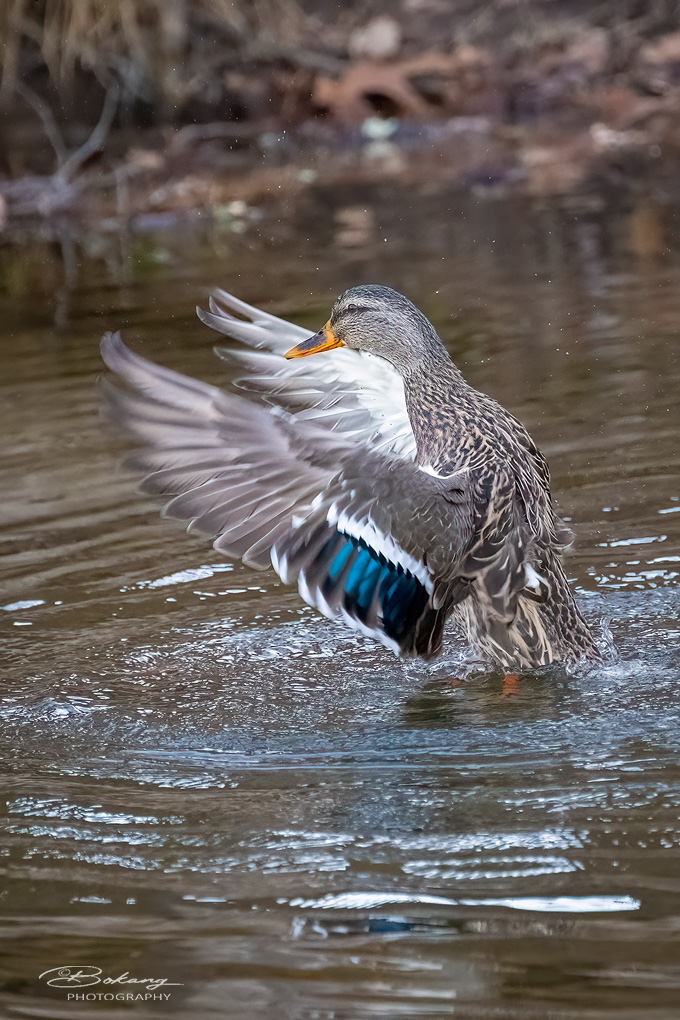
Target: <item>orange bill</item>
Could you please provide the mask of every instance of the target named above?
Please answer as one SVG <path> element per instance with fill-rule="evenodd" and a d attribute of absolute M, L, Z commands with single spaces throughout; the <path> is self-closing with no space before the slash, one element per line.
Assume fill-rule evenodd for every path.
<path fill-rule="evenodd" d="M 286 359 L 293 359 L 307 356 L 319 352 L 343 346 L 345 346 L 342 340 L 337 337 L 330 326 L 330 319 L 324 327 L 311 337 L 295 346 L 284 354 Z"/>

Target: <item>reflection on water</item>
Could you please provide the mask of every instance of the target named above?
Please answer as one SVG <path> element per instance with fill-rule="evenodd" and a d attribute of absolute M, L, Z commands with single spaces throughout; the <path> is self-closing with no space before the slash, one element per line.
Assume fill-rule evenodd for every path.
<path fill-rule="evenodd" d="M 680 931 L 680 733 L 678 581 L 680 570 L 680 489 L 678 484 L 680 256 L 630 244 L 631 219 L 575 209 L 371 191 L 331 197 L 334 229 L 348 231 L 346 209 L 369 209 L 351 245 L 317 228 L 327 194 L 269 212 L 241 236 L 216 237 L 213 228 L 178 228 L 133 242 L 124 270 L 108 248 L 82 255 L 77 285 L 65 295 L 58 258 L 48 244 L 0 254 L 6 335 L 0 350 L 1 424 L 5 438 L 0 511 L 3 771 L 2 928 L 9 941 L 1 963 L 3 1016 L 73 1018 L 76 1004 L 38 975 L 66 964 L 100 968 L 103 976 L 166 977 L 170 999 L 81 1000 L 77 1015 L 171 1016 L 331 1020 L 462 1017 L 514 1020 L 675 1017 L 680 996 L 677 944 Z M 611 628 L 617 652 L 603 667 L 537 670 L 511 694 L 452 637 L 442 660 L 408 664 L 319 618 L 274 577 L 220 560 L 209 546 L 162 520 L 117 466 L 122 444 L 99 429 L 96 417 L 97 340 L 104 328 L 121 325 L 134 348 L 179 370 L 225 383 L 228 366 L 212 356 L 213 336 L 193 318 L 192 306 L 217 284 L 317 329 L 335 295 L 353 282 L 387 282 L 409 294 L 435 322 L 470 381 L 499 398 L 526 423 L 550 459 L 558 505 L 578 531 L 567 565 L 588 616 Z M 54 329 L 55 300 L 71 316 L 68 329 Z"/>

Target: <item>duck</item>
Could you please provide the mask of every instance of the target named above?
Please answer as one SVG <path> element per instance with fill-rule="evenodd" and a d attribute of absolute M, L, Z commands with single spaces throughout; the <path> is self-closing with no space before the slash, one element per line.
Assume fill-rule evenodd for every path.
<path fill-rule="evenodd" d="M 214 351 L 242 373 L 228 391 L 162 367 L 129 350 L 118 333 L 106 333 L 101 343 L 102 358 L 113 375 L 103 378 L 104 417 L 139 443 L 130 463 L 143 478 L 140 490 L 166 499 L 163 516 L 187 522 L 189 532 L 211 537 L 217 552 L 259 570 L 272 568 L 284 584 L 296 585 L 303 600 L 325 616 L 379 642 L 402 657 L 429 660 L 442 652 L 445 624 L 453 620 L 477 656 L 506 672 L 601 658 L 595 637 L 577 605 L 563 567 L 563 553 L 574 537 L 553 507 L 548 464 L 523 425 L 496 400 L 467 383 L 429 320 L 408 298 L 387 286 L 364 284 L 348 288 L 336 301 L 324 326 L 310 338 L 307 330 L 216 289 L 199 316 L 203 323 L 238 343 Z"/>

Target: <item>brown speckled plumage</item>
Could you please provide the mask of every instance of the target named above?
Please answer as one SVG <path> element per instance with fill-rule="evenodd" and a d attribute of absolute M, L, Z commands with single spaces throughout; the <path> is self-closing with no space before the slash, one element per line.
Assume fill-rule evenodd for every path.
<path fill-rule="evenodd" d="M 440 651 L 445 620 L 455 613 L 479 653 L 506 669 L 524 669 L 553 662 L 600 657 L 594 639 L 576 605 L 560 559 L 572 535 L 553 510 L 547 463 L 522 425 L 498 403 L 468 385 L 426 318 L 403 296 L 385 287 L 365 286 L 349 289 L 335 304 L 326 334 L 346 349 L 286 363 L 279 357 L 293 342 L 308 352 L 304 331 L 218 292 L 209 312 L 199 313 L 209 325 L 259 350 L 217 352 L 245 363 L 247 373 L 240 383 L 250 401 L 157 367 L 129 352 L 117 337 L 105 336 L 102 348 L 107 365 L 127 382 L 127 389 L 108 386 L 108 415 L 147 445 L 139 459 L 147 490 L 174 496 L 165 512 L 191 521 L 190 528 L 215 536 L 215 548 L 261 568 L 271 563 L 285 582 L 296 582 L 304 599 L 324 613 L 378 639 L 403 655 L 433 656 Z"/>

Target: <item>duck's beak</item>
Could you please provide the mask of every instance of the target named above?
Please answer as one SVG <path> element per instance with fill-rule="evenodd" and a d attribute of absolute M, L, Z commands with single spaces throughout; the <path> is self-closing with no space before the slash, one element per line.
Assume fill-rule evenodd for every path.
<path fill-rule="evenodd" d="M 286 359 L 292 359 L 304 357 L 319 352 L 339 347 L 345 346 L 344 342 L 336 336 L 331 327 L 329 320 L 324 327 L 311 337 L 297 345 L 288 351 L 284 355 Z"/>

